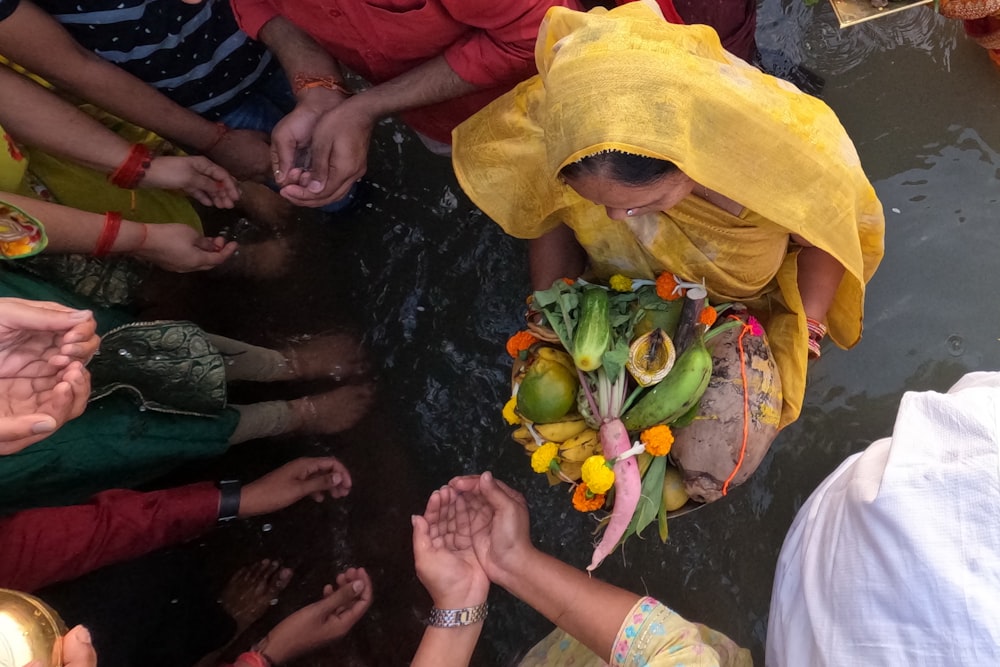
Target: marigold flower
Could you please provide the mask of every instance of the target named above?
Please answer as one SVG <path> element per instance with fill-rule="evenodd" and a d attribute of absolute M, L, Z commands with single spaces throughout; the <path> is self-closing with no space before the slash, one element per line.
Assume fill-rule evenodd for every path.
<path fill-rule="evenodd" d="M 561 280 L 567 285 L 571 286 L 575 284 L 575 279 L 572 279 L 567 277 L 563 277 Z"/>
<path fill-rule="evenodd" d="M 672 431 L 668 425 L 658 425 L 645 430 L 640 434 L 640 440 L 645 446 L 646 451 L 653 456 L 664 456 L 670 452 L 674 439 Z"/>
<path fill-rule="evenodd" d="M 576 486 L 572 500 L 573 507 L 580 512 L 591 512 L 601 508 L 605 502 L 605 494 L 595 494 L 588 488 L 586 484 L 582 483 Z"/>
<path fill-rule="evenodd" d="M 699 322 L 707 327 L 711 327 L 717 320 L 717 314 L 716 309 L 710 306 L 706 306 L 699 315 Z"/>
<path fill-rule="evenodd" d="M 558 452 L 558 446 L 556 443 L 546 442 L 537 449 L 531 456 L 531 465 L 533 470 L 537 473 L 544 473 L 548 471 L 556 460 Z"/>
<path fill-rule="evenodd" d="M 515 410 L 517 402 L 515 396 L 512 396 L 505 404 L 502 410 L 502 414 L 504 418 L 509 425 L 521 424 L 521 419 Z"/>
<path fill-rule="evenodd" d="M 528 331 L 518 331 L 509 338 L 506 344 L 506 349 L 509 355 L 513 358 L 517 358 L 521 352 L 530 348 L 535 343 L 540 340 Z"/>
<path fill-rule="evenodd" d="M 613 486 L 615 479 L 615 473 L 608 464 L 607 459 L 602 455 L 594 455 L 586 459 L 582 465 L 581 470 L 581 477 L 583 481 L 592 492 L 596 494 L 604 494 Z"/>
<path fill-rule="evenodd" d="M 684 295 L 684 290 L 678 289 L 678 283 L 676 277 L 669 272 L 662 272 L 657 276 L 656 283 L 656 293 L 661 299 L 671 301 L 680 298 Z"/>
<path fill-rule="evenodd" d="M 631 278 L 620 274 L 614 274 L 609 281 L 609 285 L 612 290 L 623 293 L 632 291 L 633 287 L 633 282 Z"/>

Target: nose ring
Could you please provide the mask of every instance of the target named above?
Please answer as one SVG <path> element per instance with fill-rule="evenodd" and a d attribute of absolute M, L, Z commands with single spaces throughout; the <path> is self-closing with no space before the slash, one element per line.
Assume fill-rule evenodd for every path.
<path fill-rule="evenodd" d="M 628 217 L 632 217 L 633 216 L 635 212 L 634 209 L 629 208 L 629 209 L 626 210 L 626 214 Z"/>

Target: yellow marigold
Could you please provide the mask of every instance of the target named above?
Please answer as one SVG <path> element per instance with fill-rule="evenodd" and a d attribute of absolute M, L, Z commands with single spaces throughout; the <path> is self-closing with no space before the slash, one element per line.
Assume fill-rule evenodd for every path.
<path fill-rule="evenodd" d="M 546 442 L 537 449 L 531 456 L 531 465 L 533 470 L 537 473 L 544 473 L 549 470 L 558 453 L 558 446 L 556 443 Z"/>
<path fill-rule="evenodd" d="M 581 470 L 581 476 L 583 481 L 592 492 L 596 494 L 603 494 L 610 490 L 614 483 L 615 479 L 614 471 L 608 466 L 607 461 L 603 455 L 594 455 L 586 459 L 583 464 Z"/>
<path fill-rule="evenodd" d="M 669 272 L 663 272 L 656 278 L 656 293 L 662 299 L 670 301 L 675 300 L 683 296 L 683 290 L 677 290 L 678 284 L 674 275 Z"/>
<path fill-rule="evenodd" d="M 512 358 L 517 358 L 521 351 L 526 350 L 539 340 L 534 335 L 527 331 L 518 331 L 509 338 L 506 344 L 506 349 Z"/>
<path fill-rule="evenodd" d="M 659 425 L 650 428 L 642 432 L 640 436 L 640 440 L 645 446 L 646 451 L 653 456 L 664 456 L 670 452 L 674 439 L 672 431 L 668 425 Z"/>
<path fill-rule="evenodd" d="M 576 486 L 572 500 L 573 507 L 580 512 L 591 512 L 601 508 L 605 502 L 605 494 L 595 494 L 590 491 L 586 484 L 581 483 Z"/>
<path fill-rule="evenodd" d="M 626 276 L 619 274 L 614 274 L 609 281 L 609 285 L 612 290 L 623 293 L 632 291 L 633 288 L 632 279 Z"/>
<path fill-rule="evenodd" d="M 509 425 L 521 424 L 521 419 L 515 410 L 517 401 L 515 396 L 512 396 L 505 404 L 502 410 L 503 417 Z"/>
<path fill-rule="evenodd" d="M 716 309 L 710 306 L 706 306 L 699 315 L 699 322 L 707 327 L 711 327 L 717 320 L 717 314 Z"/>

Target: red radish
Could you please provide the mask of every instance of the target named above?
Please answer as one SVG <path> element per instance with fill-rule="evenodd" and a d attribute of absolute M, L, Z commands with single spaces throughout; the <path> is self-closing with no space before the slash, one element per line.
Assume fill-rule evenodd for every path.
<path fill-rule="evenodd" d="M 611 517 L 593 554 L 592 560 L 586 571 L 593 571 L 615 549 L 631 522 L 641 494 L 641 479 L 637 462 L 633 455 L 614 464 L 615 479 L 614 483 L 615 497 Z M 610 461 L 631 448 L 632 444 L 627 431 L 619 418 L 604 421 L 600 429 L 600 439 L 605 457 Z"/>

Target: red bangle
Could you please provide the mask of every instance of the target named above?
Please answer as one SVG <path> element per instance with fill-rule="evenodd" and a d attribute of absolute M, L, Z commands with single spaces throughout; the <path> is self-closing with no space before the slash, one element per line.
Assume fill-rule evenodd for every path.
<path fill-rule="evenodd" d="M 820 342 L 825 336 L 827 332 L 827 327 L 819 321 L 808 318 L 806 319 L 808 336 L 808 354 L 810 359 L 818 359 L 821 355 L 821 351 Z"/>
<path fill-rule="evenodd" d="M 133 144 L 127 157 L 117 169 L 107 178 L 111 184 L 124 189 L 134 189 L 144 177 L 152 161 L 152 155 L 148 148 L 142 144 Z"/>
<path fill-rule="evenodd" d="M 214 150 L 226 135 L 230 132 L 230 128 L 221 122 L 216 122 L 216 136 L 210 144 L 200 152 L 206 154 Z"/>
<path fill-rule="evenodd" d="M 236 660 L 237 663 L 243 662 L 251 667 L 272 667 L 272 666 L 268 658 L 258 651 L 248 651 L 239 655 Z"/>
<path fill-rule="evenodd" d="M 93 256 L 98 258 L 106 256 L 111 250 L 118 236 L 122 221 L 122 214 L 118 212 L 108 211 L 105 215 L 105 219 L 103 227 L 93 252 Z"/>

